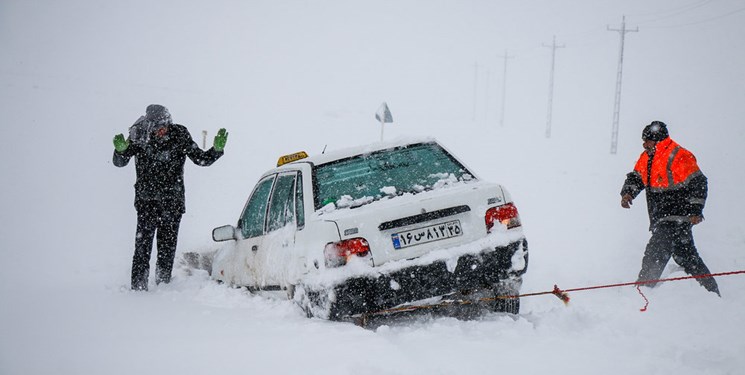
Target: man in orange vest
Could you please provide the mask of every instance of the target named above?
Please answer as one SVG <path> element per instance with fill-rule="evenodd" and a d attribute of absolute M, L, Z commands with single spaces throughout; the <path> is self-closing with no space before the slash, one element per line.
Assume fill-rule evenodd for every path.
<path fill-rule="evenodd" d="M 646 197 L 652 235 L 647 245 L 637 281 L 658 280 L 671 256 L 689 275 L 704 275 L 711 273 L 699 255 L 694 243 L 691 226 L 701 223 L 704 219 L 702 213 L 707 195 L 707 179 L 698 167 L 695 156 L 689 151 L 679 145 L 669 137 L 666 123 L 655 121 L 645 127 L 642 133 L 644 152 L 642 152 L 632 172 L 628 174 L 621 191 L 621 206 L 628 209 L 641 190 L 646 189 Z M 720 295 L 716 281 L 713 277 L 697 278 L 701 285 L 709 291 Z M 655 283 L 645 284 L 652 287 Z"/>

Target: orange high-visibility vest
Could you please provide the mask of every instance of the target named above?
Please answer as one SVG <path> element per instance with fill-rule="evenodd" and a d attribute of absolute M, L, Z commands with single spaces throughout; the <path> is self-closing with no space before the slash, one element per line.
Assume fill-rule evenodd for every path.
<path fill-rule="evenodd" d="M 651 167 L 651 171 L 648 171 L 648 156 L 646 152 L 642 152 L 634 168 L 635 171 L 640 174 L 645 187 L 650 191 L 655 192 L 664 191 L 678 188 L 684 186 L 691 179 L 701 173 L 696 161 L 695 156 L 689 151 L 679 145 L 669 137 L 656 143 L 656 148 Z"/>

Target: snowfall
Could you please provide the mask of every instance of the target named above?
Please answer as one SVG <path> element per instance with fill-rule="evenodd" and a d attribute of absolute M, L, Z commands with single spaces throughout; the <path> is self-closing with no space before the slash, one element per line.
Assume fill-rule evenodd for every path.
<path fill-rule="evenodd" d="M 113 135 L 125 132 L 150 103 L 164 104 L 200 145 L 224 126 L 230 133 L 224 157 L 208 168 L 186 164 L 187 211 L 182 221 L 177 254 L 215 250 L 211 228 L 234 223 L 260 174 L 274 166 L 279 156 L 302 150 L 312 154 L 380 141 L 381 129 L 373 114 L 384 101 L 390 107 L 394 122 L 385 126 L 383 138 L 434 136 L 453 151 L 482 179 L 503 184 L 515 199 L 530 246 L 530 263 L 521 292 L 534 293 L 635 281 L 649 234 L 644 194 L 627 210 L 620 208 L 619 188 L 642 150 L 640 136 L 643 126 L 656 119 L 668 123 L 672 138 L 694 153 L 710 182 L 704 222 L 694 228 L 695 243 L 711 272 L 745 271 L 745 167 L 745 44 L 745 10 L 741 0 L 527 1 L 228 1 L 0 1 L 0 177 L 0 374 L 528 374 L 744 374 L 745 366 L 745 274 L 718 277 L 721 299 L 690 279 L 642 289 L 650 304 L 631 286 L 572 292 L 567 306 L 551 294 L 523 298 L 520 315 L 489 313 L 470 319 L 422 313 L 365 328 L 349 323 L 306 318 L 300 307 L 271 293 L 256 294 L 212 282 L 207 274 L 176 266 L 173 282 L 140 293 L 128 290 L 135 231 L 134 167 L 116 168 L 111 162 Z M 617 154 L 610 153 L 621 35 L 625 36 Z M 687 276 L 673 261 L 662 274 L 668 278 Z"/>

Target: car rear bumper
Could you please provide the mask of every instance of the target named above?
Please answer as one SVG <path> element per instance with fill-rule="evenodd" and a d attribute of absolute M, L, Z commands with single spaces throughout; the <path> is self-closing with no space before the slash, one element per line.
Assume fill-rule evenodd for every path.
<path fill-rule="evenodd" d="M 330 305 L 329 318 L 334 319 L 365 313 L 383 310 L 405 303 L 465 290 L 491 288 L 500 281 L 513 277 L 519 277 L 527 271 L 528 260 L 527 241 L 523 239 L 505 246 L 487 250 L 477 254 L 460 256 L 454 270 L 450 271 L 445 261 L 439 261 L 426 265 L 409 267 L 387 274 L 382 274 L 374 278 L 370 277 L 351 278 L 333 288 L 334 302 Z M 515 265 L 520 269 L 513 267 L 512 258 L 519 249 L 523 252 L 524 262 Z"/>

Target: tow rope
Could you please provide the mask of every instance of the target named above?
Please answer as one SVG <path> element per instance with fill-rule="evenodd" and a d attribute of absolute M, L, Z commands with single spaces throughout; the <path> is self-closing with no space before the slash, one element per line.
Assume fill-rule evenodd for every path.
<path fill-rule="evenodd" d="M 737 271 L 695 275 L 681 277 L 669 278 L 622 283 L 602 285 L 586 287 L 567 289 L 562 290 L 555 285 L 552 291 L 509 296 L 497 296 L 490 299 L 507 299 L 552 294 L 556 296 L 568 305 L 569 299 L 568 293 L 570 292 L 591 290 L 609 288 L 628 286 L 636 286 L 639 293 L 644 299 L 646 304 L 640 311 L 646 311 L 649 301 L 640 290 L 640 286 L 642 285 L 691 279 L 699 279 L 713 277 L 717 277 L 741 274 L 745 274 L 745 270 Z"/>
<path fill-rule="evenodd" d="M 561 289 L 556 285 L 549 291 L 530 293 L 515 295 L 506 295 L 470 300 L 449 300 L 434 304 L 422 305 L 408 305 L 367 313 L 361 317 L 362 321 L 366 321 L 368 317 L 387 314 L 412 311 L 456 305 L 467 305 L 482 302 L 486 302 L 495 301 L 501 299 L 511 299 L 552 294 L 558 298 L 567 306 L 570 300 L 568 292 L 574 292 L 628 286 L 634 286 L 645 301 L 645 306 L 639 310 L 642 312 L 646 311 L 650 301 L 644 295 L 639 287 L 643 285 L 692 279 L 697 279 L 726 276 L 741 274 L 745 274 L 745 270 L 728 272 L 704 274 L 698 275 L 631 282 L 601 285 L 585 287 L 565 289 Z"/>

